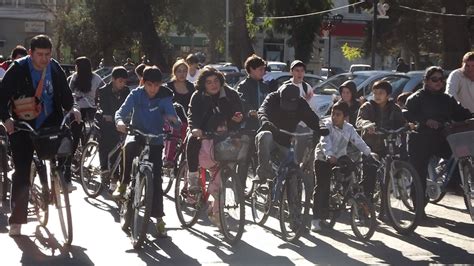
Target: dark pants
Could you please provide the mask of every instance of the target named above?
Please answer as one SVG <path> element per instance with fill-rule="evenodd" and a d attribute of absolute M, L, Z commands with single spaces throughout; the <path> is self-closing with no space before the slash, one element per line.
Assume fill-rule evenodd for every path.
<path fill-rule="evenodd" d="M 74 155 L 77 149 L 80 140 L 85 138 L 86 136 L 83 135 L 83 131 L 85 126 L 84 122 L 76 123 L 78 122 L 72 122 L 71 124 L 72 142 L 72 153 L 70 154 Z M 85 121 L 90 121 L 94 119 L 94 115 L 97 109 L 93 108 L 82 108 L 80 109 L 82 120 Z M 65 178 L 67 182 L 71 182 L 71 177 L 70 168 L 72 161 L 71 162 L 72 157 L 71 157 L 66 160 L 66 168 Z"/>
<path fill-rule="evenodd" d="M 109 153 L 120 141 L 120 133 L 116 129 L 114 122 L 102 122 L 100 128 L 100 136 L 98 140 L 99 154 L 100 163 L 101 167 L 101 170 L 108 170 L 110 166 L 109 167 L 109 162 L 108 157 Z M 114 162 L 116 157 L 119 152 L 117 151 L 111 159 L 111 162 Z"/>
<path fill-rule="evenodd" d="M 329 214 L 329 205 L 330 183 L 332 173 L 332 169 L 333 165 L 326 161 L 319 160 L 315 160 L 315 171 L 316 177 L 315 184 L 316 184 L 313 195 L 313 219 L 327 219 Z M 375 167 L 364 164 L 363 168 L 364 176 L 362 183 L 366 196 L 371 200 L 374 191 L 376 179 L 376 169 Z"/>
<path fill-rule="evenodd" d="M 409 155 L 410 161 L 418 173 L 421 180 L 422 181 L 423 191 L 426 191 L 426 182 L 428 175 L 427 170 L 430 158 L 434 155 L 441 158 L 448 159 L 451 155 L 451 151 L 448 143 L 445 137 L 441 134 L 411 134 L 409 140 Z"/>
<path fill-rule="evenodd" d="M 151 145 L 150 148 L 149 160 L 153 163 L 153 184 L 154 188 L 152 209 L 151 216 L 158 218 L 164 216 L 163 205 L 163 200 L 162 179 L 161 175 L 162 163 L 162 155 L 163 145 Z M 129 142 L 125 144 L 124 151 L 125 159 L 124 164 L 124 174 L 122 178 L 122 184 L 129 185 L 131 178 L 131 170 L 133 159 L 138 156 L 143 149 L 143 145 L 141 141 L 135 141 L 133 142 Z"/>
<path fill-rule="evenodd" d="M 201 140 L 200 140 L 195 137 L 189 136 L 187 145 L 186 150 L 186 157 L 187 159 L 189 172 L 196 172 L 198 171 L 199 163 L 199 154 L 201 146 Z"/>

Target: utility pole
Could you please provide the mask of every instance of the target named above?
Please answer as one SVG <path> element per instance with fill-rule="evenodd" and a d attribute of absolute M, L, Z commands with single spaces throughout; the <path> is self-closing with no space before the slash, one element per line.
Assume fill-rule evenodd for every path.
<path fill-rule="evenodd" d="M 226 0 L 226 27 L 225 44 L 225 61 L 228 62 L 229 62 L 229 0 Z"/>
<path fill-rule="evenodd" d="M 373 3 L 373 14 L 372 31 L 371 58 L 371 63 L 372 69 L 376 69 L 375 66 L 375 59 L 376 41 L 376 26 L 378 10 L 378 4 L 379 0 L 374 0 Z"/>

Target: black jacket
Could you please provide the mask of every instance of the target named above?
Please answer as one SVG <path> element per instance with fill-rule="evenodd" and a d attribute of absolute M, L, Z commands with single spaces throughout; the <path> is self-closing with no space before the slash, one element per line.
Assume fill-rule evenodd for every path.
<path fill-rule="evenodd" d="M 15 100 L 21 97 L 33 97 L 36 91 L 36 88 L 34 88 L 28 64 L 25 58 L 19 61 L 15 61 L 10 67 L 6 73 L 2 81 L 2 89 L 0 92 L 0 119 L 4 121 L 12 116 L 16 121 L 18 118 L 11 110 L 12 100 Z M 42 127 L 56 126 L 60 124 L 63 118 L 63 112 L 71 110 L 74 104 L 73 96 L 66 79 L 65 73 L 56 60 L 51 59 L 51 72 L 53 87 L 53 102 L 54 110 L 52 114 L 50 114 L 43 124 Z M 31 125 L 35 125 L 35 119 L 28 121 Z"/>
<path fill-rule="evenodd" d="M 239 128 L 239 124 L 231 120 L 236 112 L 242 112 L 242 105 L 239 97 L 236 91 L 226 86 L 223 86 L 217 95 L 210 96 L 199 90 L 195 91 L 192 95 L 188 111 L 188 124 L 190 129 L 200 129 L 204 131 L 212 132 L 216 130 L 217 126 L 226 121 L 229 130 L 236 130 Z"/>
<path fill-rule="evenodd" d="M 185 94 L 178 94 L 174 85 L 174 81 L 169 81 L 171 82 L 166 83 L 166 86 L 173 91 L 174 94 L 173 101 L 179 103 L 184 109 L 187 113 L 192 94 L 194 93 L 195 89 L 194 85 L 190 82 L 186 80 L 186 88 L 188 89 L 189 93 Z"/>
<path fill-rule="evenodd" d="M 98 108 L 102 113 L 102 115 L 108 115 L 114 117 L 116 112 L 120 107 L 123 103 L 130 92 L 130 90 L 127 86 L 120 91 L 115 94 L 112 90 L 112 82 L 111 82 L 100 88 L 97 92 L 97 100 L 96 100 Z"/>
<path fill-rule="evenodd" d="M 258 119 L 253 117 L 248 117 L 248 112 L 252 110 L 258 110 L 269 92 L 269 86 L 262 81 L 264 80 L 258 81 L 248 77 L 237 85 L 236 89 L 240 94 L 242 102 L 244 113 L 245 123 L 246 123 L 245 127 L 248 129 L 258 129 Z M 261 99 L 258 98 L 259 94 L 258 89 L 260 89 Z"/>
<path fill-rule="evenodd" d="M 309 127 L 315 131 L 319 131 L 319 119 L 304 98 L 300 98 L 298 104 L 298 109 L 293 112 L 285 111 L 280 108 L 280 95 L 278 91 L 269 94 L 265 99 L 262 105 L 258 111 L 258 117 L 262 125 L 267 121 L 271 122 L 277 127 L 291 132 L 295 132 L 297 126 L 302 120 Z M 290 146 L 290 137 L 283 133 L 277 132 L 273 132 L 273 139 L 279 144 L 288 147 Z M 259 131 L 264 130 L 261 127 Z"/>
<path fill-rule="evenodd" d="M 420 124 L 420 128 L 417 130 L 421 133 L 435 133 L 440 131 L 440 129 L 437 130 L 426 127 L 426 122 L 429 118 L 440 123 L 444 123 L 452 121 L 462 121 L 471 118 L 471 112 L 463 107 L 451 96 L 442 91 L 438 92 L 431 92 L 424 88 L 417 91 L 407 99 L 406 107 L 407 109 L 405 116 L 409 122 L 416 122 Z"/>

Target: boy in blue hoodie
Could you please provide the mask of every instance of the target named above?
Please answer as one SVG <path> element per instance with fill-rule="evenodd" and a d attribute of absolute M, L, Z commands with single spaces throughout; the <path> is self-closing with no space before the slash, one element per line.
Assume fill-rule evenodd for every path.
<path fill-rule="evenodd" d="M 124 103 L 116 113 L 114 118 L 118 132 L 127 133 L 125 119 L 131 114 L 131 124 L 134 128 L 146 133 L 159 135 L 163 133 L 164 120 L 168 120 L 171 124 L 179 126 L 178 118 L 172 103 L 173 94 L 171 90 L 166 87 L 162 86 L 162 73 L 156 66 L 144 68 L 143 77 L 144 84 L 130 92 Z M 163 207 L 163 197 L 161 171 L 162 165 L 162 160 L 163 138 L 153 140 L 150 149 L 150 160 L 153 164 L 154 185 L 153 202 L 151 216 L 156 218 L 157 222 L 156 226 L 159 237 L 166 237 L 165 223 L 162 218 L 164 216 Z M 118 198 L 124 195 L 125 190 L 131 179 L 131 167 L 133 159 L 138 156 L 143 146 L 143 142 L 137 137 L 136 139 L 126 143 L 124 149 L 125 166 L 121 183 L 119 187 L 114 191 L 113 196 Z"/>

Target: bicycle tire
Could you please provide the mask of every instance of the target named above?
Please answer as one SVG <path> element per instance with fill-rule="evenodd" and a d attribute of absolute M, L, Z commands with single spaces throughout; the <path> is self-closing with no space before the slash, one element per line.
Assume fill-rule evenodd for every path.
<path fill-rule="evenodd" d="M 49 212 L 49 190 L 47 184 L 42 184 L 39 175 L 37 179 L 38 170 L 37 172 L 35 160 L 34 158 L 31 165 L 30 180 L 30 202 L 33 206 L 35 214 L 39 222 L 42 226 L 46 226 L 48 224 Z"/>
<path fill-rule="evenodd" d="M 261 184 L 255 183 L 253 191 L 251 198 L 251 203 L 252 217 L 255 224 L 261 225 L 261 226 L 265 224 L 270 214 L 273 204 L 271 198 L 271 192 L 270 188 L 269 183 Z M 259 199 L 263 199 L 260 203 Z"/>
<path fill-rule="evenodd" d="M 90 141 L 85 145 L 83 150 L 82 155 L 80 162 L 80 177 L 82 188 L 88 197 L 95 198 L 103 191 L 104 187 L 101 176 L 101 168 L 99 159 L 98 144 L 96 141 Z"/>
<path fill-rule="evenodd" d="M 446 189 L 442 186 L 440 187 L 441 191 L 437 197 L 436 198 L 432 198 L 430 197 L 430 193 L 427 192 L 428 200 L 429 203 L 435 204 L 439 202 L 443 199 L 446 194 Z M 443 166 L 442 171 L 441 173 L 437 173 L 436 180 L 430 181 L 433 182 L 437 182 L 435 183 L 441 182 L 442 184 L 446 183 L 447 171 L 447 165 L 446 162 Z M 430 178 L 432 176 L 428 175 L 427 178 L 427 184 L 429 184 Z M 427 191 L 429 189 L 428 185 L 427 187 Z"/>
<path fill-rule="evenodd" d="M 358 239 L 362 241 L 368 241 L 373 235 L 377 226 L 375 213 L 375 209 L 373 205 L 365 196 L 361 194 L 357 194 L 354 198 L 348 200 L 351 207 L 351 226 L 352 230 Z M 358 225 L 366 225 L 368 228 L 367 232 L 362 232 Z M 360 219 L 363 218 L 363 221 Z"/>
<path fill-rule="evenodd" d="M 236 172 L 228 168 L 221 169 L 221 183 L 218 202 L 219 210 L 220 228 L 227 242 L 232 245 L 236 244 L 241 238 L 244 231 L 245 219 L 245 206 L 244 193 L 240 178 Z"/>
<path fill-rule="evenodd" d="M 1 173 L 0 181 L 2 182 L 1 189 L 1 201 L 6 201 L 8 192 L 9 191 L 8 186 L 9 188 L 8 169 L 8 158 L 7 147 L 3 144 L 3 140 L 0 146 L 0 155 Z"/>
<path fill-rule="evenodd" d="M 151 213 L 153 201 L 153 195 L 154 191 L 153 182 L 153 176 L 152 169 L 146 166 L 139 170 L 138 177 L 135 181 L 134 194 L 132 206 L 133 208 L 133 218 L 130 226 L 132 245 L 134 249 L 139 249 L 145 240 Z M 145 207 L 143 211 L 139 211 L 141 207 Z M 143 220 L 141 224 L 139 224 L 139 220 Z M 143 212 L 143 217 L 139 216 Z"/>
<path fill-rule="evenodd" d="M 172 186 L 174 182 L 173 182 L 175 178 L 174 176 L 177 171 L 175 166 L 171 167 L 163 167 L 162 170 L 162 176 L 163 184 L 162 182 L 163 193 L 164 195 L 168 193 L 171 189 Z"/>
<path fill-rule="evenodd" d="M 288 176 L 284 186 L 282 196 L 279 201 L 279 221 L 282 238 L 286 241 L 293 242 L 297 240 L 301 235 L 305 228 L 304 217 L 307 207 L 307 198 L 303 180 L 301 176 L 297 175 L 295 171 L 288 172 Z"/>
<path fill-rule="evenodd" d="M 320 220 L 320 225 L 325 228 L 330 229 L 332 229 L 336 223 L 337 217 L 339 216 L 340 210 L 339 212 L 340 207 L 338 205 L 338 193 L 339 192 L 335 191 L 335 187 L 336 181 L 332 174 L 331 176 L 330 185 L 330 192 L 328 204 L 328 217 Z"/>
<path fill-rule="evenodd" d="M 474 221 L 474 172 L 472 158 L 470 159 L 466 159 L 462 165 L 463 177 L 464 202 L 472 220 Z"/>
<path fill-rule="evenodd" d="M 398 160 L 393 162 L 393 167 L 389 167 L 394 171 L 391 174 L 387 175 L 385 185 L 384 183 L 385 206 L 386 214 L 393 228 L 399 233 L 403 235 L 407 235 L 413 233 L 422 219 L 422 215 L 424 204 L 424 198 L 425 192 L 422 186 L 421 181 L 416 171 L 410 163 Z"/>
<path fill-rule="evenodd" d="M 244 193 L 245 199 L 250 199 L 255 188 L 255 185 L 253 181 L 257 178 L 256 170 L 257 166 L 256 157 L 255 159 L 253 155 L 248 161 L 248 165 L 247 174 L 245 180 L 245 184 Z M 241 184 L 244 184 L 242 181 Z"/>
<path fill-rule="evenodd" d="M 67 185 L 62 172 L 58 171 L 59 172 L 55 173 L 54 182 L 55 195 L 56 201 L 55 201 L 58 212 L 61 229 L 64 239 L 64 243 L 67 245 L 71 245 L 73 238 L 73 230 L 71 209 L 68 190 Z"/>
<path fill-rule="evenodd" d="M 187 167 L 187 162 L 183 160 L 179 165 L 177 174 L 175 180 L 175 189 L 174 193 L 175 199 L 175 207 L 177 214 L 179 220 L 183 227 L 188 228 L 192 227 L 197 221 L 202 207 L 201 193 L 196 193 L 190 194 L 187 189 L 188 185 L 187 180 L 187 176 L 188 172 Z"/>

